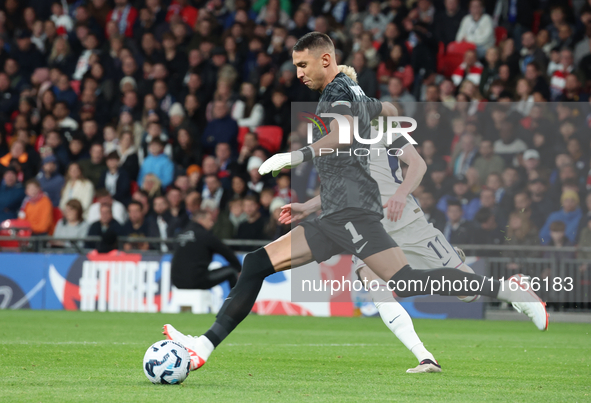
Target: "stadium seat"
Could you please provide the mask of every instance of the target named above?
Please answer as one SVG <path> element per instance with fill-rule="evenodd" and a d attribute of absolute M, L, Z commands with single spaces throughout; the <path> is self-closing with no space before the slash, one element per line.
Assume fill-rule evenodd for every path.
<path fill-rule="evenodd" d="M 54 207 L 53 210 L 53 227 L 50 233 L 50 235 L 53 235 L 53 233 L 58 222 L 63 218 L 63 214 L 60 208 L 58 207 Z"/>
<path fill-rule="evenodd" d="M 27 220 L 17 219 L 10 219 L 3 221 L 0 225 L 0 236 L 15 236 L 27 238 L 31 237 L 32 233 L 31 225 Z M 8 241 L 0 241 L 0 248 L 5 249 L 18 249 L 26 243 L 22 241 Z"/>
<path fill-rule="evenodd" d="M 249 128 L 247 127 L 239 127 L 237 139 L 238 145 L 238 151 L 240 151 L 244 142 L 245 135 L 249 132 Z"/>
<path fill-rule="evenodd" d="M 534 11 L 533 15 L 532 32 L 537 35 L 538 32 L 540 28 L 541 22 L 542 11 L 536 10 L 538 11 Z"/>
<path fill-rule="evenodd" d="M 495 30 L 495 35 L 496 41 L 495 45 L 497 46 L 500 42 L 504 40 L 508 37 L 508 33 L 505 27 L 496 27 Z"/>
<path fill-rule="evenodd" d="M 259 144 L 264 148 L 270 152 L 274 153 L 278 152 L 281 146 L 283 135 L 283 130 L 278 126 L 259 126 L 256 130 L 257 135 Z"/>
<path fill-rule="evenodd" d="M 450 78 L 455 69 L 462 63 L 464 58 L 463 54 L 455 53 L 447 53 L 442 57 L 441 64 L 438 63 L 439 67 L 439 72 L 446 77 Z"/>
<path fill-rule="evenodd" d="M 464 42 L 458 42 L 452 41 L 454 42 L 450 42 L 447 46 L 447 54 L 452 53 L 460 54 L 463 56 L 466 51 L 470 50 L 474 50 L 476 49 L 476 45 L 472 43 L 463 41 Z"/>
<path fill-rule="evenodd" d="M 133 195 L 138 189 L 139 191 L 139 186 L 137 182 L 135 181 L 131 181 L 130 188 L 130 193 Z"/>

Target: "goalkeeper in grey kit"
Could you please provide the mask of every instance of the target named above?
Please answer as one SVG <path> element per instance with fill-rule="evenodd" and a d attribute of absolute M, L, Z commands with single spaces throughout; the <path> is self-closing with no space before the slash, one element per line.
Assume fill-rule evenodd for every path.
<path fill-rule="evenodd" d="M 403 282 L 420 281 L 426 286 L 397 292 L 399 297 L 431 294 L 432 290 L 427 279 L 483 282 L 483 276 L 447 267 L 424 270 L 410 266 L 403 252 L 382 226 L 383 210 L 379 187 L 370 174 L 369 158 L 358 155 L 355 150 L 368 147 L 356 139 L 351 129 L 349 133 L 339 133 L 339 124 L 336 118 L 329 122 L 330 131 L 325 135 L 314 131 L 314 143 L 300 150 L 290 153 L 274 155 L 262 164 L 258 171 L 263 175 L 272 172 L 276 174 L 285 168 L 294 166 L 313 159 L 321 180 L 321 194 L 322 212 L 321 216 L 296 227 L 286 235 L 245 256 L 241 276 L 220 310 L 213 325 L 202 336 L 192 337 L 183 334 L 170 325 L 164 325 L 164 333 L 168 338 L 180 342 L 189 350 L 192 360 L 191 369 L 195 370 L 204 365 L 212 352 L 238 325 L 248 314 L 252 308 L 265 278 L 273 273 L 304 265 L 313 261 L 321 262 L 337 254 L 344 253 L 356 255 L 383 281 Z M 317 32 L 312 32 L 302 37 L 293 48 L 293 62 L 297 69 L 297 76 L 310 89 L 320 91 L 321 95 L 316 114 L 329 113 L 338 115 L 349 123 L 350 128 L 354 128 L 354 116 L 358 121 L 359 134 L 362 139 L 370 139 L 371 120 L 377 116 L 394 116 L 397 112 L 393 105 L 367 97 L 356 83 L 338 70 L 333 43 L 328 36 Z M 489 296 L 513 303 L 531 318 L 540 330 L 547 329 L 547 315 L 544 303 L 534 294 L 520 287 L 514 292 L 497 281 L 486 279 L 482 288 L 476 294 Z M 474 294 L 468 290 L 447 289 L 436 292 L 441 295 L 463 296 Z M 322 149 L 351 149 L 353 153 L 333 153 L 320 156 L 318 152 Z"/>

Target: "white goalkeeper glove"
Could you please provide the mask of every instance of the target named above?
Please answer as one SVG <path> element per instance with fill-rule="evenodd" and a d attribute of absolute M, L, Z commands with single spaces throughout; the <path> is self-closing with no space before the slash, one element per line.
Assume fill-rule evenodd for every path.
<path fill-rule="evenodd" d="M 259 172 L 262 176 L 272 172 L 273 177 L 275 177 L 280 173 L 282 169 L 286 168 L 290 169 L 297 166 L 306 161 L 311 160 L 314 156 L 314 150 L 310 147 L 306 147 L 300 150 L 287 153 L 281 153 L 273 155 L 262 164 L 259 168 Z"/>

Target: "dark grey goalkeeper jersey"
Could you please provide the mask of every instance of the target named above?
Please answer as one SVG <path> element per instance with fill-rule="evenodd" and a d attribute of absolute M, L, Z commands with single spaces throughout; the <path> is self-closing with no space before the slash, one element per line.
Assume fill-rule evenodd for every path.
<path fill-rule="evenodd" d="M 383 217 L 383 210 L 379 189 L 375 180 L 370 176 L 368 149 L 372 145 L 364 145 L 355 140 L 352 145 L 341 148 L 337 156 L 336 150 L 330 154 L 324 154 L 314 159 L 314 163 L 319 174 L 321 185 L 322 216 L 337 212 L 346 208 L 358 208 L 377 213 Z M 326 86 L 321 95 L 316 111 L 316 115 L 323 113 L 333 113 L 358 117 L 359 136 L 364 139 L 369 139 L 371 130 L 371 120 L 380 114 L 382 109 L 381 102 L 366 95 L 358 84 L 341 72 L 335 76 L 333 81 Z M 313 127 L 313 139 L 315 143 L 326 133 L 321 133 L 317 127 Z M 333 118 L 326 118 L 322 119 L 328 129 Z"/>

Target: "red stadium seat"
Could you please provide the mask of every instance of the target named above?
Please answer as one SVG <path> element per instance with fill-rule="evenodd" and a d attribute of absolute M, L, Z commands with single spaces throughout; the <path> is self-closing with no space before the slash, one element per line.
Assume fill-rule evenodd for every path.
<path fill-rule="evenodd" d="M 463 54 L 455 53 L 448 53 L 443 56 L 440 65 L 438 62 L 439 68 L 439 72 L 446 77 L 450 78 L 455 69 L 462 63 L 464 58 Z"/>
<path fill-rule="evenodd" d="M 537 34 L 540 28 L 541 22 L 542 11 L 541 11 L 537 10 L 539 11 L 534 11 L 533 15 L 532 32 L 535 34 Z"/>
<path fill-rule="evenodd" d="M 0 225 L 0 236 L 15 236 L 29 238 L 32 234 L 32 230 L 30 224 L 27 220 L 17 219 L 10 219 L 3 221 Z M 8 248 L 10 249 L 14 248 L 18 249 L 22 246 L 24 246 L 25 242 L 19 241 L 0 241 L 0 248 L 4 249 Z"/>
<path fill-rule="evenodd" d="M 132 195 L 138 190 L 139 190 L 139 186 L 137 182 L 135 181 L 131 181 L 130 187 L 130 191 Z"/>
<path fill-rule="evenodd" d="M 463 55 L 466 51 L 470 50 L 474 50 L 476 49 L 476 45 L 472 43 L 463 41 L 464 42 L 457 42 L 453 41 L 455 42 L 450 42 L 447 46 L 447 53 L 455 53 Z"/>
<path fill-rule="evenodd" d="M 53 233 L 58 222 L 63 218 L 63 214 L 60 208 L 58 207 L 54 207 L 53 210 L 53 222 L 54 224 L 52 229 L 50 235 L 53 235 Z"/>
<path fill-rule="evenodd" d="M 247 127 L 239 127 L 237 139 L 238 145 L 238 150 L 240 151 L 244 142 L 245 135 L 249 132 L 249 128 Z"/>
<path fill-rule="evenodd" d="M 283 130 L 278 126 L 259 126 L 256 130 L 257 135 L 259 144 L 268 151 L 272 153 L 276 153 L 280 149 L 282 141 L 283 135 Z"/>
<path fill-rule="evenodd" d="M 508 36 L 508 32 L 507 32 L 506 28 L 502 27 L 496 27 L 495 30 L 496 45 L 498 45 L 501 41 L 505 40 Z"/>

